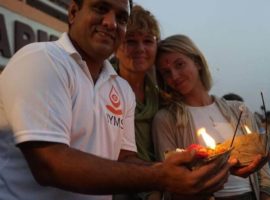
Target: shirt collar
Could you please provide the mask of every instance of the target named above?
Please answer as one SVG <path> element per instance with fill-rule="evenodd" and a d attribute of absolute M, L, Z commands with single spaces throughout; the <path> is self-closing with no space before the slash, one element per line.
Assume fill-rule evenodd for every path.
<path fill-rule="evenodd" d="M 105 60 L 103 66 L 103 68 L 101 74 L 104 74 L 106 76 L 118 76 L 118 75 L 115 70 L 111 64 L 108 60 Z"/>
<path fill-rule="evenodd" d="M 71 41 L 67 33 L 65 31 L 61 36 L 57 42 L 57 44 L 63 48 L 74 60 L 78 63 L 82 62 L 83 60 L 81 56 L 77 50 L 76 50 Z M 117 76 L 117 74 L 116 72 L 109 61 L 106 59 L 103 64 L 103 68 L 101 74 L 101 75 L 103 74 L 106 76 Z"/>
<path fill-rule="evenodd" d="M 57 42 L 57 44 L 63 48 L 67 53 L 77 61 L 82 61 L 82 58 L 78 52 L 73 45 L 67 33 L 65 31 L 61 36 Z"/>

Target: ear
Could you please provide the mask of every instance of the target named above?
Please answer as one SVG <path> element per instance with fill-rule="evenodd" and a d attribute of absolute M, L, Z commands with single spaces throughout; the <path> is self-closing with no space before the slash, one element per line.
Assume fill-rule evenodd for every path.
<path fill-rule="evenodd" d="M 69 7 L 68 12 L 68 21 L 69 25 L 72 25 L 73 24 L 77 13 L 79 9 L 78 5 L 73 1 L 75 0 L 72 0 Z"/>

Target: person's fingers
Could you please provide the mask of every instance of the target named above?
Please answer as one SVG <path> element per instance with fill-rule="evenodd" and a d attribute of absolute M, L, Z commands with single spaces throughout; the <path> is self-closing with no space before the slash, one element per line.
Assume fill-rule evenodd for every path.
<path fill-rule="evenodd" d="M 194 176 L 198 178 L 199 179 L 203 180 L 204 179 L 208 179 L 215 174 L 226 164 L 228 164 L 221 159 L 215 159 L 209 163 L 201 166 L 197 169 L 192 172 L 194 172 Z"/>
<path fill-rule="evenodd" d="M 222 167 L 218 173 L 217 173 L 205 182 L 203 186 L 202 184 L 202 192 L 204 193 L 211 194 L 223 188 L 223 185 L 227 182 L 229 175 L 229 170 L 231 167 L 232 166 L 228 163 Z"/>
<path fill-rule="evenodd" d="M 234 167 L 231 169 L 231 173 L 234 175 L 239 176 L 245 178 L 247 177 L 258 169 L 258 167 L 260 167 L 265 164 L 263 158 L 262 160 L 262 155 L 259 154 L 255 156 L 253 160 L 249 165 L 241 167 Z"/>
<path fill-rule="evenodd" d="M 239 165 L 239 160 L 235 159 L 237 158 L 231 157 L 230 157 L 228 161 L 228 162 L 232 167 L 237 165 L 238 163 Z"/>
<path fill-rule="evenodd" d="M 166 158 L 166 162 L 168 162 L 175 165 L 183 165 L 191 163 L 195 158 L 195 151 L 185 151 L 181 152 L 176 152 L 170 153 L 170 155 Z"/>
<path fill-rule="evenodd" d="M 187 167 L 193 160 L 195 156 L 195 152 L 189 151 L 184 151 L 182 152 L 170 152 L 170 153 L 166 155 L 166 159 L 164 161 L 161 165 L 160 174 L 164 174 L 162 180 L 162 185 L 164 185 L 160 188 L 167 188 L 166 190 L 172 193 L 183 194 L 193 194 L 192 189 L 193 191 L 192 185 L 189 184 L 189 180 L 193 180 L 192 179 L 191 169 Z"/>
<path fill-rule="evenodd" d="M 187 185 L 191 186 L 193 194 L 212 194 L 212 193 L 221 189 L 226 181 L 229 175 L 229 170 L 232 165 L 229 163 L 224 164 L 219 162 L 223 162 L 225 161 L 216 160 L 212 162 L 202 166 L 190 172 L 191 174 L 189 175 L 191 175 L 189 179 L 186 183 Z"/>
<path fill-rule="evenodd" d="M 198 194 L 202 194 L 202 193 L 207 195 L 211 194 L 216 191 L 221 189 L 226 181 L 229 175 L 229 169 L 238 162 L 235 159 L 229 162 L 225 162 L 224 159 L 216 159 L 207 164 L 203 165 L 198 168 L 192 170 L 188 167 L 195 159 L 194 152 L 184 151 L 186 152 L 176 152 L 171 154 L 167 157 L 165 161 L 164 166 L 170 170 L 166 170 L 166 177 L 174 177 L 174 180 L 170 179 L 164 179 L 166 185 L 171 187 L 167 187 L 171 192 L 182 195 L 184 194 L 193 195 Z"/>

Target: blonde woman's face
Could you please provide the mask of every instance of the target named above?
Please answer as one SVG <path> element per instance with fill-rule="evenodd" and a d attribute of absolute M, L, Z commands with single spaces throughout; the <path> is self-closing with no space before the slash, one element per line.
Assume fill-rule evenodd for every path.
<path fill-rule="evenodd" d="M 148 33 L 142 32 L 137 32 L 139 33 L 127 34 L 127 35 L 124 41 L 120 46 L 117 51 L 116 55 L 119 60 L 120 66 L 119 64 L 120 70 L 126 70 L 131 72 L 146 73 L 153 65 L 155 61 L 155 59 L 157 48 L 157 42 L 156 37 Z"/>
<path fill-rule="evenodd" d="M 189 94 L 196 89 L 202 86 L 202 83 L 200 79 L 199 73 L 200 67 L 199 68 L 192 59 L 185 55 L 180 53 L 169 52 L 164 53 L 160 54 L 159 58 L 157 58 L 157 67 L 160 73 L 167 85 L 171 87 L 171 89 L 172 89 L 184 96 Z"/>

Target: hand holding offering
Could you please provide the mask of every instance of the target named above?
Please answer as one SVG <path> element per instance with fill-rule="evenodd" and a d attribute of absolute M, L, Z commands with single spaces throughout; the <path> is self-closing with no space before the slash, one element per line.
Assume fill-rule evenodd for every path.
<path fill-rule="evenodd" d="M 259 154 L 255 156 L 252 162 L 245 166 L 233 165 L 235 166 L 231 168 L 231 174 L 241 177 L 245 178 L 249 176 L 251 174 L 258 170 L 267 163 L 267 158 L 264 158 Z M 231 162 L 236 162 L 233 160 L 237 160 L 234 158 L 232 158 L 228 161 Z"/>
<path fill-rule="evenodd" d="M 239 162 L 238 166 L 247 166 L 252 163 L 254 159 L 257 155 L 261 155 L 263 157 L 267 157 L 268 153 L 268 150 L 266 150 L 265 145 L 265 135 L 263 134 L 251 133 L 249 134 L 236 136 L 233 145 L 234 148 L 231 154 L 232 157 L 237 158 Z M 221 144 L 224 148 L 228 148 L 230 144 L 230 140 L 228 140 Z"/>
<path fill-rule="evenodd" d="M 186 149 L 175 149 L 177 150 L 167 152 L 165 161 L 163 163 L 163 167 L 173 167 L 173 169 L 168 170 L 176 180 L 173 184 L 177 187 L 181 186 L 182 189 L 178 191 L 169 191 L 178 195 L 200 195 L 200 197 L 205 196 L 210 196 L 215 192 L 221 189 L 226 181 L 229 175 L 229 170 L 233 165 L 233 163 L 223 162 L 223 165 L 218 159 L 214 159 L 210 162 L 205 163 L 199 167 L 190 167 L 198 160 L 202 160 L 206 158 L 198 158 L 195 149 L 188 150 Z M 181 179 L 176 175 L 177 173 L 180 177 L 181 175 Z M 168 174 L 164 177 L 170 176 Z"/>
<path fill-rule="evenodd" d="M 197 144 L 192 144 L 185 149 L 177 149 L 174 151 L 195 151 L 195 155 L 196 159 L 191 163 L 189 167 L 192 169 L 195 169 L 214 160 L 218 159 L 220 161 L 220 165 L 223 165 L 229 158 L 232 148 L 228 147 L 224 147 L 220 145 L 216 145 L 215 141 L 211 136 L 207 134 L 205 128 L 202 128 L 198 130 L 198 135 L 202 137 L 205 142 L 207 146 L 207 147 Z M 168 152 L 165 152 L 165 159 L 168 154 L 172 152 L 172 151 Z"/>
<path fill-rule="evenodd" d="M 234 148 L 231 154 L 231 157 L 236 158 L 238 161 L 237 167 L 234 167 L 231 171 L 232 174 L 243 177 L 246 177 L 262 168 L 266 163 L 268 159 L 269 150 L 268 149 L 269 143 L 267 135 L 265 134 L 252 133 L 249 128 L 246 125 L 245 127 L 247 134 L 241 135 L 237 135 L 232 145 Z M 221 145 L 225 148 L 227 148 L 230 144 L 230 140 L 227 140 Z"/>

